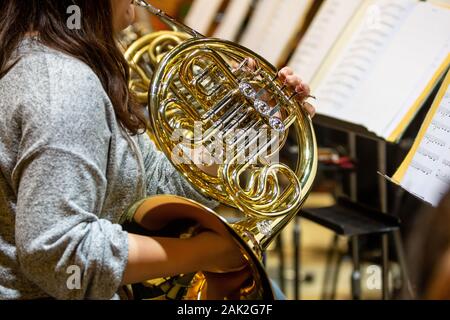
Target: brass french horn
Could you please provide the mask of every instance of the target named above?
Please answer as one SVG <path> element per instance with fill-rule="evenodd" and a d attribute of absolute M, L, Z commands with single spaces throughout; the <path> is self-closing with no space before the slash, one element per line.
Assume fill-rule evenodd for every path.
<path fill-rule="evenodd" d="M 257 54 L 235 43 L 205 37 L 142 0 L 134 3 L 145 8 L 171 26 L 173 30 L 153 33 L 138 39 L 125 53 L 132 77 L 130 86 L 142 103 L 148 103 L 151 126 L 150 136 L 184 177 L 205 196 L 214 199 L 227 206 L 235 208 L 238 214 L 231 220 L 194 201 L 172 196 L 158 196 L 143 200 L 133 205 L 124 218 L 135 232 L 180 237 L 192 236 L 199 224 L 233 238 L 250 264 L 251 276 L 234 295 L 208 291 L 208 276 L 200 271 L 193 274 L 153 280 L 134 286 L 135 298 L 168 299 L 273 299 L 273 294 L 268 277 L 261 262 L 262 254 L 272 241 L 296 215 L 310 192 L 317 171 L 317 149 L 315 136 L 311 120 L 295 97 L 296 93 L 285 85 L 278 77 L 277 69 Z M 209 174 L 192 162 L 193 150 L 207 150 L 211 157 L 222 160 L 216 175 Z M 290 132 L 299 147 L 297 162 L 294 168 L 275 160 L 285 145 Z M 155 221 L 165 221 L 163 230 L 154 230 Z M 257 62 L 256 70 L 248 66 L 248 57 Z M 225 144 L 217 144 L 218 140 L 227 140 Z"/>

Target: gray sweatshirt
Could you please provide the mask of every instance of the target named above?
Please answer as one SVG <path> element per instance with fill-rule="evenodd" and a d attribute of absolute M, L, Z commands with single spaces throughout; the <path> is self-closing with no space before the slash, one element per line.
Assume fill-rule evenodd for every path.
<path fill-rule="evenodd" d="M 148 195 L 163 194 L 175 194 L 197 200 L 211 207 L 217 203 L 205 199 L 182 178 L 164 155 L 157 150 L 146 135 L 131 137 L 122 130 L 116 118 L 112 104 L 98 78 L 88 66 L 73 58 L 45 47 L 32 38 L 23 41 L 18 51 L 23 58 L 0 82 L 0 299 L 28 299 L 52 297 L 60 299 L 117 299 L 128 255 L 127 234 L 118 223 L 121 216 L 130 205 Z M 79 283 L 73 277 L 79 270 L 82 277 Z"/>

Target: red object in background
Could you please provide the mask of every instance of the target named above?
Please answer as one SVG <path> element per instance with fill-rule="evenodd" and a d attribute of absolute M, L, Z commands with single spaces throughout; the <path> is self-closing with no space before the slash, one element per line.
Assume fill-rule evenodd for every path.
<path fill-rule="evenodd" d="M 321 148 L 319 151 L 319 161 L 324 164 L 326 165 L 330 165 L 337 166 L 343 169 L 346 169 L 351 170 L 355 168 L 355 163 L 351 158 L 346 156 L 342 156 L 335 150 L 331 149 L 327 149 Z"/>

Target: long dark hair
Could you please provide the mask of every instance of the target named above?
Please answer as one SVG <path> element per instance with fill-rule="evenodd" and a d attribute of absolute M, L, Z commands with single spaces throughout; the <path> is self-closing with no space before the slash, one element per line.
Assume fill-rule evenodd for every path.
<path fill-rule="evenodd" d="M 135 134 L 145 131 L 146 127 L 145 117 L 140 106 L 135 103 L 133 97 L 128 89 L 129 69 L 115 39 L 112 17 L 112 8 L 110 0 L 29 0 L 25 1 L 9 0 L 0 0 L 0 79 L 5 76 L 17 61 L 11 60 L 19 44 L 26 34 L 31 31 L 38 33 L 40 42 L 46 46 L 52 48 L 76 58 L 87 64 L 97 75 L 114 106 L 116 115 L 123 126 L 128 129 L 130 133 Z M 82 11 L 81 28 L 73 30 L 67 26 L 67 19 L 71 16 L 66 12 L 71 5 L 77 5 Z"/>

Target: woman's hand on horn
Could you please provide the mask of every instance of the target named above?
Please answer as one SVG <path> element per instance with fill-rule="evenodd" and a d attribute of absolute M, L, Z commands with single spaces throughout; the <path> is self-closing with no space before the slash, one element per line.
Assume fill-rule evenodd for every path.
<path fill-rule="evenodd" d="M 312 117 L 314 117 L 316 113 L 316 109 L 310 104 L 305 101 L 310 97 L 311 90 L 308 84 L 304 83 L 301 79 L 299 75 L 295 74 L 292 68 L 288 67 L 283 67 L 278 73 L 280 80 L 293 89 L 297 93 L 296 100 L 301 103 L 307 113 Z M 246 58 L 245 66 L 249 69 L 254 71 L 257 67 L 257 63 L 254 59 L 250 58 Z"/>
<path fill-rule="evenodd" d="M 279 78 L 283 81 L 294 90 L 297 94 L 296 99 L 300 102 L 311 117 L 314 117 L 316 113 L 316 109 L 310 104 L 305 102 L 310 96 L 311 92 L 310 88 L 308 84 L 304 83 L 298 75 L 294 73 L 293 69 L 289 67 L 283 67 L 279 72 Z"/>

